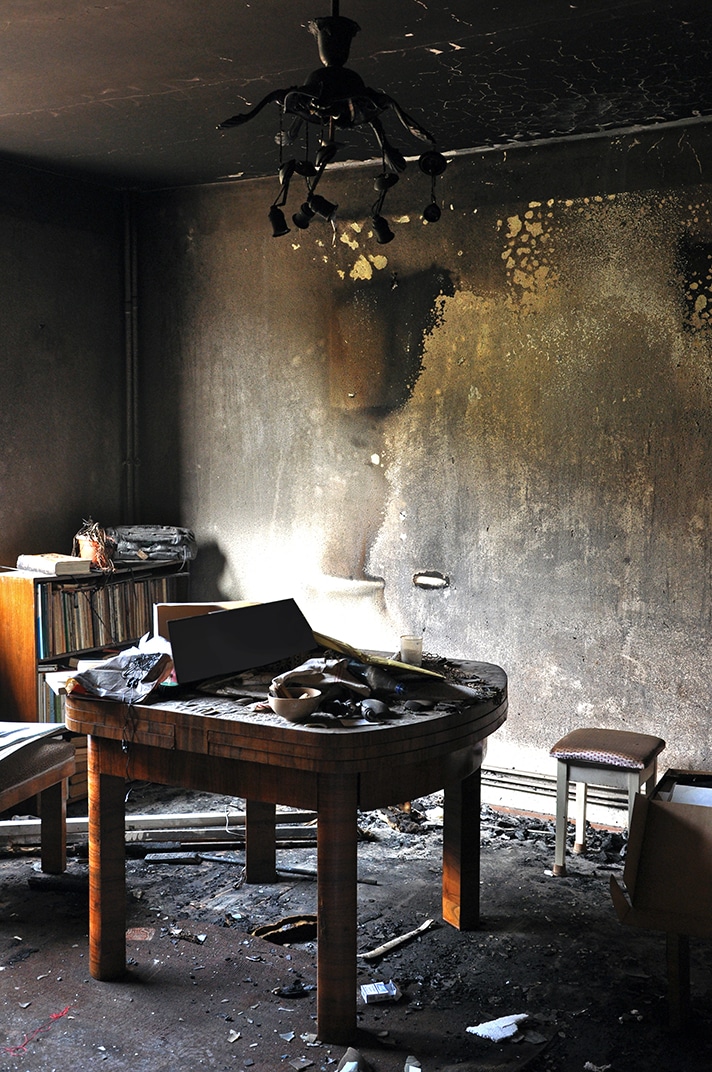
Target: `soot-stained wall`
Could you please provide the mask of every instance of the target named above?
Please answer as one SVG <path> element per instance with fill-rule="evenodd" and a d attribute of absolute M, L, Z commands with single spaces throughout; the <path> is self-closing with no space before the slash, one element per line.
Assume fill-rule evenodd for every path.
<path fill-rule="evenodd" d="M 120 522 L 126 498 L 124 313 L 122 200 L 118 195 L 42 173 L 5 164 L 0 169 L 0 338 L 2 342 L 2 404 L 0 408 L 0 563 L 13 566 L 19 552 L 71 551 L 72 538 L 84 518 L 91 515 L 107 524 Z"/>
<path fill-rule="evenodd" d="M 315 628 L 353 642 L 394 649 L 400 632 L 423 631 L 426 651 L 499 662 L 510 676 L 510 717 L 489 748 L 492 763 L 549 771 L 548 749 L 557 736 L 576 725 L 593 724 L 658 732 L 668 740 L 668 765 L 709 766 L 712 616 L 710 511 L 712 350 L 712 233 L 709 135 L 694 128 L 455 157 L 440 185 L 444 217 L 434 226 L 419 219 L 428 194 L 411 171 L 390 194 L 387 209 L 396 237 L 390 245 L 376 245 L 364 215 L 373 196 L 369 171 L 342 171 L 322 186 L 340 208 L 334 235 L 326 224 L 272 239 L 265 214 L 277 191 L 263 181 L 146 196 L 139 205 L 142 381 L 142 490 L 144 515 L 192 525 L 203 547 L 194 572 L 194 597 L 297 598 Z M 412 583 L 419 571 L 441 583 L 437 588 Z"/>

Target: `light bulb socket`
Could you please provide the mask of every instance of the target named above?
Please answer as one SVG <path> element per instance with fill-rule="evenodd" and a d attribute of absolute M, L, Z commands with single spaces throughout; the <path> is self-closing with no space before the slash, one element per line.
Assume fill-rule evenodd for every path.
<path fill-rule="evenodd" d="M 420 156 L 418 163 L 420 170 L 427 175 L 435 177 L 442 174 L 445 170 L 447 166 L 447 160 L 442 154 L 435 150 L 429 150 Z"/>
<path fill-rule="evenodd" d="M 298 211 L 293 214 L 292 220 L 296 227 L 304 230 L 308 228 L 311 221 L 314 217 L 315 213 L 308 202 L 303 202 Z"/>
<path fill-rule="evenodd" d="M 384 173 L 377 175 L 374 181 L 374 189 L 380 193 L 386 191 L 395 185 L 399 180 L 399 176 L 392 172 L 384 172 Z"/>
<path fill-rule="evenodd" d="M 437 203 L 434 201 L 427 205 L 423 212 L 423 219 L 429 223 L 435 223 L 439 221 L 441 217 L 441 210 Z"/>
<path fill-rule="evenodd" d="M 302 177 L 312 177 L 316 175 L 317 171 L 315 164 L 308 159 L 302 159 L 304 160 L 297 161 L 295 165 L 295 172 Z"/>
<path fill-rule="evenodd" d="M 390 227 L 386 218 L 380 215 L 374 215 L 372 218 L 373 229 L 378 244 L 386 244 L 393 240 L 395 236 Z"/>
<path fill-rule="evenodd" d="M 284 212 L 276 205 L 272 205 L 269 211 L 269 219 L 272 226 L 272 237 L 281 237 L 289 233 L 290 229 L 286 222 Z"/>
<path fill-rule="evenodd" d="M 314 214 L 318 215 L 327 222 L 332 222 L 338 208 L 338 204 L 331 203 L 324 197 L 318 194 L 313 194 L 309 199 L 308 203 Z"/>

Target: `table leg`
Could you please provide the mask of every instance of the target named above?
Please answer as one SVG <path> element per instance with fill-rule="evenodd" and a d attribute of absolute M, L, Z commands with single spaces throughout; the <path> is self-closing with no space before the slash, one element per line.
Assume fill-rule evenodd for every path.
<path fill-rule="evenodd" d="M 89 862 L 89 963 L 92 977 L 102 980 L 116 979 L 126 971 L 125 930 L 126 926 L 125 831 L 125 779 L 118 776 L 103 774 L 101 770 L 102 750 L 113 744 L 90 736 L 88 740 Z"/>
<path fill-rule="evenodd" d="M 479 768 L 459 783 L 446 788 L 444 794 L 442 904 L 443 919 L 463 931 L 477 929 L 480 919 L 480 836 L 481 770 Z"/>
<path fill-rule="evenodd" d="M 356 1027 L 357 821 L 357 775 L 328 775 L 319 776 L 317 851 L 318 917 L 317 962 L 317 1031 L 321 1041 L 346 1045 L 352 1040 Z"/>
<path fill-rule="evenodd" d="M 246 805 L 246 825 L 245 881 L 249 883 L 272 883 L 276 881 L 276 843 L 275 826 L 276 806 L 273 804 L 247 800 Z"/>

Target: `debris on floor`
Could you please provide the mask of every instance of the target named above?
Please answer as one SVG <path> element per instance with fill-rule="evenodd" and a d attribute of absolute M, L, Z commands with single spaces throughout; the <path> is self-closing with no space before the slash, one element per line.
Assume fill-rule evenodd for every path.
<path fill-rule="evenodd" d="M 352 1047 L 349 1047 L 337 1066 L 337 1072 L 372 1072 L 371 1067 L 358 1050 Z"/>
<path fill-rule="evenodd" d="M 369 1004 L 391 1002 L 396 1002 L 402 997 L 402 993 L 393 981 L 386 982 L 380 981 L 361 985 L 360 992 L 362 1000 L 365 1004 Z"/>
<path fill-rule="evenodd" d="M 273 923 L 255 927 L 251 932 L 253 935 L 278 944 L 312 941 L 317 937 L 317 917 L 313 914 L 303 914 L 283 918 Z"/>
<path fill-rule="evenodd" d="M 519 1025 L 527 1020 L 529 1016 L 525 1013 L 508 1015 L 476 1025 L 465 1028 L 467 1032 L 494 1042 L 499 1042 L 512 1039 L 520 1030 Z"/>
<path fill-rule="evenodd" d="M 358 958 L 365 960 L 375 960 L 422 934 L 436 925 L 435 919 L 427 919 L 416 928 L 404 934 L 397 936 L 369 951 L 357 954 Z"/>
<path fill-rule="evenodd" d="M 359 1003 L 353 1048 L 358 1072 L 469 1072 L 574 1072 L 587 1066 L 596 1072 L 708 1072 L 712 1065 L 712 993 L 708 941 L 690 942 L 693 1021 L 684 1033 L 671 1034 L 667 1020 L 665 937 L 620 926 L 610 900 L 609 876 L 622 873 L 627 838 L 623 832 L 587 828 L 587 854 L 567 856 L 567 876 L 553 879 L 554 820 L 483 807 L 481 834 L 481 923 L 468 933 L 441 923 L 442 794 L 409 805 L 428 817 L 411 831 L 393 827 L 382 811 L 360 813 L 358 855 L 358 885 L 358 953 L 379 955 L 357 957 L 356 989 L 391 979 L 403 996 L 397 1002 Z M 316 846 L 297 841 L 277 849 L 278 876 L 273 883 L 244 883 L 244 851 L 235 845 L 211 849 L 202 867 L 127 857 L 127 975 L 124 981 L 107 984 L 91 979 L 88 968 L 86 855 L 71 853 L 66 881 L 28 886 L 35 862 L 22 851 L 0 857 L 0 990 L 3 1000 L 2 1072 L 108 1067 L 115 1072 L 162 1072 L 198 1068 L 207 1072 L 302 1072 L 335 1072 L 345 1049 L 319 1040 L 316 1019 L 316 937 L 294 932 L 282 944 L 251 933 L 258 927 L 278 928 L 288 919 L 316 921 Z M 217 823 L 226 801 L 149 786 L 135 786 L 133 807 L 142 814 L 153 808 L 186 813 L 215 807 Z M 466 1031 L 509 1016 L 528 1013 L 506 1045 Z M 7 1049 L 21 1044 L 27 1035 L 27 1052 L 14 1055 Z M 71 1011 L 55 1022 L 50 1017 L 69 1005 Z M 30 1037 L 36 1028 L 49 1023 L 52 1029 Z M 184 940 L 176 930 L 205 940 Z"/>

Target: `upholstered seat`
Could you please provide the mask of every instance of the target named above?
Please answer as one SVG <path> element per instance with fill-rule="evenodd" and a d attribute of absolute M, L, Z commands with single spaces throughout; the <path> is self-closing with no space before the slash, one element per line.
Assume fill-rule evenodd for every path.
<path fill-rule="evenodd" d="M 14 723 L 0 722 L 0 812 L 4 812 L 39 793 L 40 799 L 40 826 L 41 864 L 43 871 L 58 873 L 66 868 L 66 814 L 67 780 L 75 771 L 75 756 L 73 743 L 65 739 L 67 731 L 63 724 L 49 726 L 39 723 Z"/>
<path fill-rule="evenodd" d="M 565 859 L 569 785 L 571 781 L 576 783 L 576 831 L 574 852 L 581 853 L 585 852 L 585 821 L 588 784 L 626 788 L 628 793 L 628 820 L 629 826 L 635 796 L 644 786 L 649 793 L 655 784 L 657 769 L 657 756 L 665 747 L 665 741 L 657 736 L 629 731 L 600 728 L 579 728 L 565 735 L 552 748 L 550 753 L 557 761 L 556 833 L 554 875 L 566 874 Z"/>

